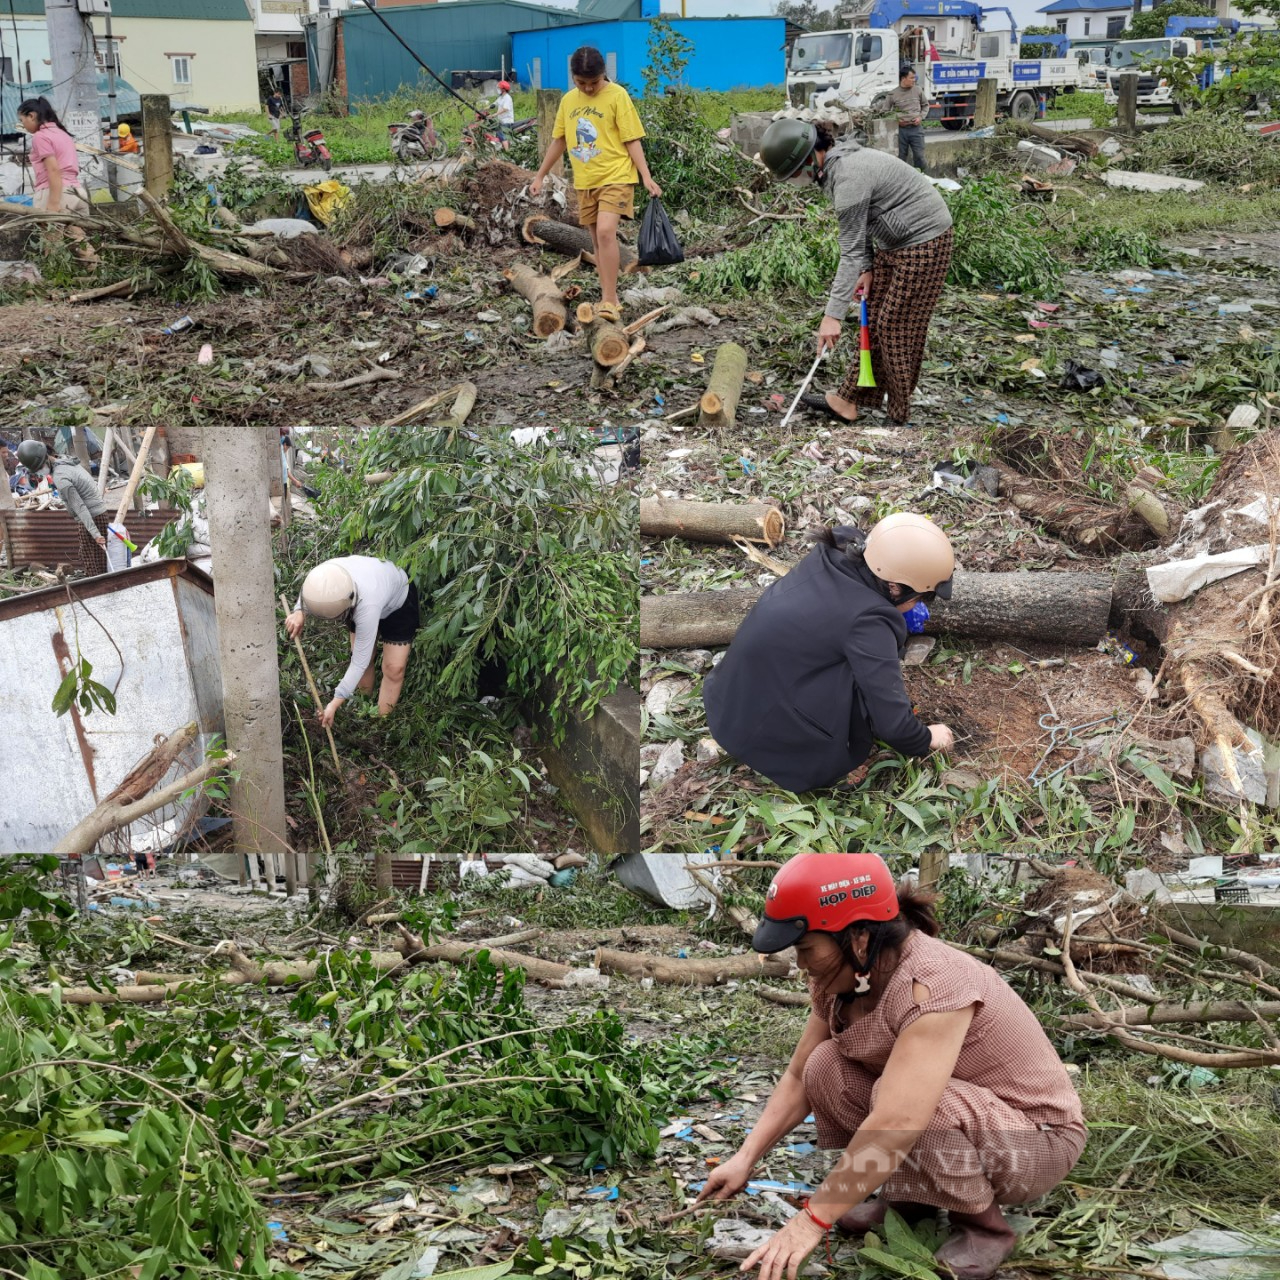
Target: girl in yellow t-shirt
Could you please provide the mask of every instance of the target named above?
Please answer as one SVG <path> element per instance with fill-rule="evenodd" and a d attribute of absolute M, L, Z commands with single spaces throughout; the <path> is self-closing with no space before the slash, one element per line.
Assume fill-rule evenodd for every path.
<path fill-rule="evenodd" d="M 560 100 L 552 140 L 529 191 L 535 197 L 539 196 L 546 176 L 568 149 L 579 203 L 578 222 L 590 231 L 603 295 L 597 314 L 616 321 L 622 315 L 617 293 L 620 257 L 617 233 L 620 218 L 634 218 L 634 183 L 641 180 L 650 196 L 660 197 L 663 191 L 650 175 L 641 140 L 646 134 L 626 89 L 606 79 L 604 56 L 594 47 L 582 46 L 570 58 L 570 71 L 575 87 Z"/>

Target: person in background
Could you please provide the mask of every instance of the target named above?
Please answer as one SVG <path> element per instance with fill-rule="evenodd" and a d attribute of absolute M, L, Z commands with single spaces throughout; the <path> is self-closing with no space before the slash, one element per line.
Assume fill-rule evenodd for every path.
<path fill-rule="evenodd" d="M 0 438 L 0 463 L 3 467 L 7 477 L 14 478 L 17 468 L 17 460 L 13 445 L 7 440 Z"/>
<path fill-rule="evenodd" d="M 286 620 L 286 628 L 293 639 L 301 635 L 307 615 L 328 619 L 343 619 L 351 635 L 352 659 L 332 699 L 319 716 L 324 727 L 331 727 L 338 710 L 357 690 L 368 695 L 373 693 L 375 648 L 379 637 L 383 642 L 382 681 L 378 699 L 379 715 L 390 715 L 400 698 L 413 640 L 420 623 L 418 592 L 403 570 L 389 561 L 359 555 L 335 558 L 323 562 L 308 572 L 294 611 Z"/>
<path fill-rule="evenodd" d="M 857 298 L 868 301 L 873 387 L 858 387 L 859 362 L 856 356 L 838 391 L 804 396 L 800 402 L 807 408 L 844 422 L 856 421 L 861 409 L 878 409 L 886 399 L 890 427 L 909 427 L 912 399 L 919 377 L 930 321 L 944 286 L 951 261 L 954 239 L 951 215 L 946 201 L 923 175 L 891 155 L 863 147 L 849 135 L 837 142 L 829 125 L 781 118 L 770 125 L 761 140 L 760 157 L 776 178 L 801 186 L 816 182 L 832 200 L 839 226 L 840 261 L 817 334 L 818 352 L 834 348 L 842 333 L 844 318 Z"/>
<path fill-rule="evenodd" d="M 578 222 L 590 231 L 601 289 L 601 301 L 595 312 L 601 319 L 616 322 L 622 315 L 616 287 L 621 263 L 617 231 L 621 218 L 634 218 L 634 184 L 641 180 L 650 196 L 660 197 L 663 191 L 650 174 L 642 143 L 645 132 L 636 109 L 625 89 L 607 80 L 605 59 L 598 49 L 583 45 L 570 57 L 570 71 L 575 87 L 563 96 L 558 108 L 551 142 L 529 190 L 536 200 L 547 175 L 568 149 L 579 203 Z"/>
<path fill-rule="evenodd" d="M 504 151 L 509 151 L 510 145 L 506 132 L 506 128 L 515 124 L 514 108 L 510 82 L 503 80 L 498 83 L 499 95 L 494 104 L 494 111 L 496 122 L 496 131 Z"/>
<path fill-rule="evenodd" d="M 16 111 L 19 124 L 31 136 L 30 155 L 35 185 L 33 209 L 44 212 L 77 214 L 89 212 L 88 192 L 81 182 L 75 140 L 62 124 L 52 106 L 44 97 L 23 100 Z M 89 244 L 82 227 L 68 226 L 67 235 L 77 243 L 75 254 L 85 265 L 96 265 L 97 255 Z"/>
<path fill-rule="evenodd" d="M 89 576 L 105 574 L 108 569 L 106 550 L 107 529 L 110 519 L 105 500 L 99 495 L 97 485 L 73 455 L 59 455 L 55 448 L 31 439 L 18 447 L 18 458 L 35 478 L 48 466 L 54 484 L 68 513 L 79 522 L 79 546 L 81 571 Z"/>
<path fill-rule="evenodd" d="M 269 121 L 269 126 L 273 139 L 279 141 L 281 121 L 285 106 L 284 101 L 278 90 L 273 90 L 266 101 L 266 110 Z"/>
<path fill-rule="evenodd" d="M 886 95 L 886 112 L 896 113 L 898 121 L 898 157 L 923 172 L 925 168 L 925 151 L 923 121 L 927 118 L 930 108 L 928 96 L 919 83 L 913 66 L 905 64 L 900 67 L 898 88 Z"/>
<path fill-rule="evenodd" d="M 139 154 L 139 144 L 129 124 L 121 122 L 117 127 L 118 151 L 123 154 Z"/>

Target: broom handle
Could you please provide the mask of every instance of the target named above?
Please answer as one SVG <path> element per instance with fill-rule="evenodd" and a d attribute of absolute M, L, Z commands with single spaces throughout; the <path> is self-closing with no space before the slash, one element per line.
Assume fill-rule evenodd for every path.
<path fill-rule="evenodd" d="M 812 380 L 820 363 L 826 354 L 826 350 L 820 351 L 807 375 L 796 394 L 780 426 L 785 427 L 792 416 L 799 402 Z"/>
<path fill-rule="evenodd" d="M 300 641 L 300 637 L 293 637 L 299 659 L 318 711 L 323 711 L 323 706 Z M 341 777 L 342 770 L 331 729 L 326 725 L 325 730 L 331 750 L 335 766 Z M 286 598 L 282 592 L 280 602 L 287 617 L 291 612 Z"/>

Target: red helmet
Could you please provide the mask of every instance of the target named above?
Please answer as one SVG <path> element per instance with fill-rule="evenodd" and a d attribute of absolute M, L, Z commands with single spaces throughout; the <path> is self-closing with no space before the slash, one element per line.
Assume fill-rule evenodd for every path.
<path fill-rule="evenodd" d="M 509 82 L 504 80 L 498 82 L 498 87 L 501 92 L 506 92 L 510 90 L 511 86 Z"/>
<path fill-rule="evenodd" d="M 769 890 L 764 917 L 753 938 L 753 948 L 768 955 L 794 946 L 809 931 L 837 934 L 858 921 L 881 922 L 895 919 L 900 911 L 893 878 L 885 862 L 875 854 L 809 854 L 797 854 L 776 874 Z"/>

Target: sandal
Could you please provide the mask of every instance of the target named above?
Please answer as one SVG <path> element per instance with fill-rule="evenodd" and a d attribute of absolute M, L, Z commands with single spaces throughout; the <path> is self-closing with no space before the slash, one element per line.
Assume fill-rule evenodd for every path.
<path fill-rule="evenodd" d="M 621 306 L 616 303 L 602 302 L 595 307 L 594 312 L 596 317 L 606 322 L 619 323 L 622 315 Z"/>
<path fill-rule="evenodd" d="M 856 418 L 847 418 L 831 407 L 825 395 L 817 394 L 806 394 L 801 397 L 800 404 L 806 409 L 824 414 L 842 423 L 851 424 L 857 420 Z"/>

